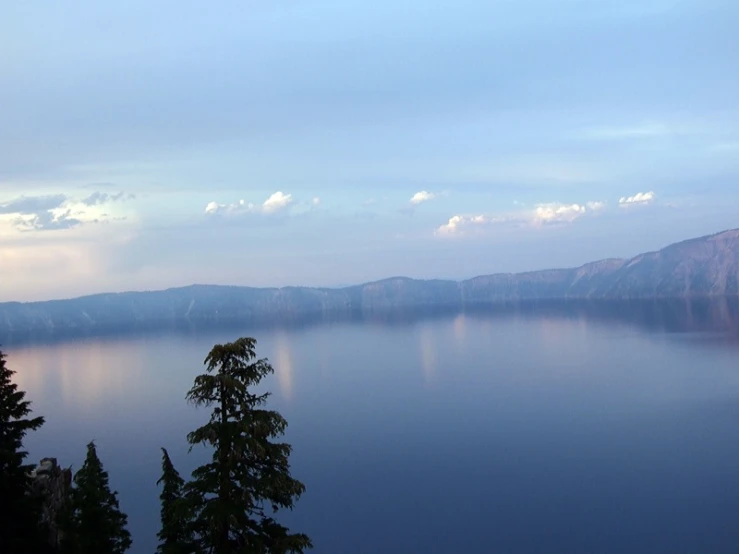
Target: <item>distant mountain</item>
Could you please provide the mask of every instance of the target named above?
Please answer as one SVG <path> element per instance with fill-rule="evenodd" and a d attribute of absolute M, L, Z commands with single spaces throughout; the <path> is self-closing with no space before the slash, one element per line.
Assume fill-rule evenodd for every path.
<path fill-rule="evenodd" d="M 111 332 L 189 326 L 205 326 L 301 320 L 307 318 L 337 318 L 369 315 L 397 310 L 458 310 L 516 302 L 578 299 L 597 300 L 669 298 L 697 298 L 739 295 L 739 229 L 673 244 L 659 251 L 639 255 L 629 260 L 609 259 L 587 264 L 579 268 L 546 270 L 515 274 L 495 274 L 462 281 L 418 280 L 400 277 L 344 288 L 308 288 L 304 287 L 262 288 L 223 286 L 195 286 L 152 292 L 134 292 L 96 295 L 67 300 L 27 303 L 0 303 L 0 340 L 21 335 Z"/>

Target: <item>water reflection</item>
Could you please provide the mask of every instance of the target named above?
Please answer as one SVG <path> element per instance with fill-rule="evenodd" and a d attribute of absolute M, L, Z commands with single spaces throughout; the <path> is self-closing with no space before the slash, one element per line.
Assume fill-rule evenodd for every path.
<path fill-rule="evenodd" d="M 80 411 L 92 412 L 106 405 L 111 397 L 130 394 L 141 386 L 140 374 L 142 366 L 138 351 L 133 351 L 121 342 L 97 342 L 91 341 L 84 344 L 69 342 L 50 345 L 47 357 L 42 360 L 32 348 L 25 348 L 13 351 L 14 366 L 18 368 L 17 378 L 20 386 L 25 389 L 38 391 L 46 397 L 67 405 L 74 406 Z"/>
<path fill-rule="evenodd" d="M 419 339 L 420 345 L 420 357 L 424 376 L 424 380 L 427 384 L 434 380 L 436 367 L 436 354 L 432 329 L 424 326 L 420 331 Z"/>
<path fill-rule="evenodd" d="M 583 301 L 555 301 L 525 302 L 494 307 L 474 307 L 467 311 L 471 317 L 483 318 L 516 316 L 522 318 L 528 318 L 579 321 L 583 327 L 593 323 L 637 328 L 654 333 L 709 333 L 720 334 L 733 342 L 739 341 L 739 297 L 721 297 L 708 299 Z"/>
<path fill-rule="evenodd" d="M 466 331 L 466 320 L 464 314 L 460 314 L 455 317 L 453 322 L 454 336 L 455 340 L 458 345 L 462 345 L 465 339 Z"/>
<path fill-rule="evenodd" d="M 153 553 L 157 545 L 160 445 L 169 448 L 183 476 L 209 454 L 198 449 L 187 457 L 186 434 L 207 420 L 207 412 L 187 405 L 183 398 L 210 347 L 246 334 L 258 337 L 258 354 L 270 358 L 277 372 L 265 381 L 265 388 L 277 392 L 270 402 L 290 421 L 287 440 L 295 447 L 290 467 L 308 488 L 295 511 L 284 514 L 286 523 L 313 536 L 317 553 L 350 552 L 424 553 L 475 552 L 566 552 L 570 554 L 637 552 L 730 552 L 738 544 L 739 482 L 739 374 L 736 370 L 737 301 L 714 302 L 540 303 L 469 309 L 462 313 L 397 312 L 335 324 L 191 330 L 116 339 L 84 339 L 8 350 L 10 366 L 47 424 L 28 439 L 32 459 L 52 455 L 79 468 L 87 441 L 95 438 L 130 522 L 135 544 L 131 554 Z"/>
<path fill-rule="evenodd" d="M 277 378 L 280 392 L 286 400 L 292 400 L 294 392 L 294 376 L 293 357 L 291 349 L 290 340 L 285 332 L 279 332 L 275 339 L 275 347 L 276 351 L 275 360 L 273 364 Z"/>
<path fill-rule="evenodd" d="M 254 334 L 263 333 L 271 329 L 287 330 L 331 323 L 352 323 L 364 325 L 401 326 L 411 325 L 418 321 L 454 317 L 454 339 L 458 346 L 464 343 L 468 318 L 486 321 L 500 317 L 509 318 L 547 317 L 555 321 L 564 319 L 581 321 L 584 326 L 595 323 L 633 327 L 652 332 L 672 333 L 709 332 L 721 334 L 729 341 L 739 344 L 739 297 L 719 297 L 715 298 L 666 300 L 608 300 L 594 301 L 570 300 L 533 301 L 499 304 L 480 304 L 468 305 L 458 309 L 447 307 L 440 308 L 392 309 L 364 315 L 353 312 L 340 312 L 295 316 L 285 319 L 274 318 L 269 320 L 189 322 L 185 325 L 174 324 L 144 329 L 127 329 L 91 331 L 61 330 L 45 333 L 27 333 L 17 332 L 0 335 L 0 343 L 6 346 L 97 338 L 104 336 L 123 337 L 149 336 L 156 330 L 188 336 L 200 335 L 206 330 L 210 332 L 248 327 Z"/>

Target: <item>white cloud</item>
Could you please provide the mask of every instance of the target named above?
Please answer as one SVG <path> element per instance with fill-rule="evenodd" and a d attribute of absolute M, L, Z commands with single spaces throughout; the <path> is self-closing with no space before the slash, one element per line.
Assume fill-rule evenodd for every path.
<path fill-rule="evenodd" d="M 262 205 L 262 210 L 266 213 L 273 213 L 282 210 L 287 207 L 293 202 L 291 194 L 285 194 L 281 191 L 277 191 L 270 196 Z"/>
<path fill-rule="evenodd" d="M 219 204 L 215 202 L 211 202 L 206 206 L 205 211 L 206 214 L 212 215 L 220 213 L 226 213 L 230 214 L 237 213 L 246 213 L 255 211 L 256 207 L 253 203 L 247 203 L 243 199 L 238 202 L 233 204 Z"/>
<path fill-rule="evenodd" d="M 619 200 L 619 205 L 622 207 L 627 207 L 633 205 L 642 205 L 650 203 L 656 198 L 656 194 L 652 191 L 647 192 L 640 192 L 632 196 L 626 197 L 621 197 Z"/>
<path fill-rule="evenodd" d="M 455 215 L 449 219 L 447 223 L 435 229 L 435 236 L 463 236 L 480 232 L 484 229 L 496 225 L 506 223 L 521 226 L 533 226 L 538 227 L 548 225 L 571 223 L 577 219 L 591 213 L 599 211 L 605 208 L 605 202 L 591 201 L 584 205 L 579 204 L 545 203 L 536 205 L 534 209 L 513 212 L 496 216 L 483 214 L 475 215 Z"/>
<path fill-rule="evenodd" d="M 312 200 L 312 204 L 315 208 L 316 207 L 319 205 L 320 205 L 320 198 L 318 197 L 314 197 Z"/>
<path fill-rule="evenodd" d="M 532 221 L 536 224 L 571 222 L 587 212 L 585 206 L 578 204 L 570 204 L 568 205 L 553 203 L 541 204 L 537 205 L 532 215 Z"/>
<path fill-rule="evenodd" d="M 501 218 L 495 218 L 480 214 L 481 215 L 456 215 L 450 218 L 446 224 L 442 225 L 436 229 L 435 234 L 439 236 L 459 236 L 467 234 L 470 232 L 479 230 L 481 227 L 495 223 L 505 221 Z"/>
<path fill-rule="evenodd" d="M 271 195 L 259 206 L 244 200 L 231 204 L 220 204 L 214 201 L 208 203 L 205 209 L 205 213 L 209 215 L 224 214 L 258 213 L 273 214 L 281 211 L 293 204 L 293 200 L 292 195 L 277 191 Z M 317 197 L 313 199 L 313 206 L 317 205 L 320 201 Z"/>
<path fill-rule="evenodd" d="M 430 201 L 436 198 L 437 196 L 436 194 L 424 190 L 418 192 L 414 194 L 410 200 L 410 204 L 418 205 L 422 203 Z"/>

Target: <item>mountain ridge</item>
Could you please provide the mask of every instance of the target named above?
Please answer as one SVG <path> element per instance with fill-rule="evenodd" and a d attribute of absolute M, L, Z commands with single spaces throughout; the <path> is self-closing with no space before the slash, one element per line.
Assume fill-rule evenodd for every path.
<path fill-rule="evenodd" d="M 532 300 L 686 298 L 739 295 L 739 229 L 731 229 L 714 234 L 673 243 L 659 250 L 640 254 L 629 259 L 607 258 L 572 268 L 558 268 L 524 272 L 482 275 L 459 281 L 436 279 L 424 280 L 398 276 L 341 288 L 291 286 L 262 288 L 230 285 L 206 285 L 198 284 L 155 291 L 132 291 L 117 293 L 103 293 L 62 300 L 0 303 L 0 335 L 68 330 L 90 331 L 117 328 L 149 328 L 191 323 L 208 324 L 228 322 L 238 323 L 311 316 L 369 314 L 397 309 L 463 308 Z"/>

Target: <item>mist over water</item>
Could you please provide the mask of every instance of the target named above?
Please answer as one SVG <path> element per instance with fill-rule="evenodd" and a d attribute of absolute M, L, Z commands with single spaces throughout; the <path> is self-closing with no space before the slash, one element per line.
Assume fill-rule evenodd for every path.
<path fill-rule="evenodd" d="M 198 448 L 188 455 L 184 435 L 207 419 L 207 412 L 190 407 L 183 399 L 211 346 L 246 335 L 258 337 L 257 354 L 268 357 L 277 371 L 263 386 L 274 393 L 270 404 L 287 418 L 293 475 L 307 484 L 307 492 L 285 520 L 293 529 L 311 534 L 317 553 L 494 552 L 735 552 L 739 544 L 739 364 L 739 311 L 735 300 L 714 302 L 568 303 L 535 304 L 464 313 L 398 313 L 331 321 L 303 321 L 246 328 L 184 329 L 147 333 L 6 342 L 9 366 L 47 424 L 26 441 L 33 460 L 54 455 L 63 466 L 81 467 L 85 444 L 93 438 L 129 518 L 136 553 L 153 553 L 159 521 L 157 480 L 160 472 L 160 446 L 167 447 L 183 477 L 209 455 Z"/>

